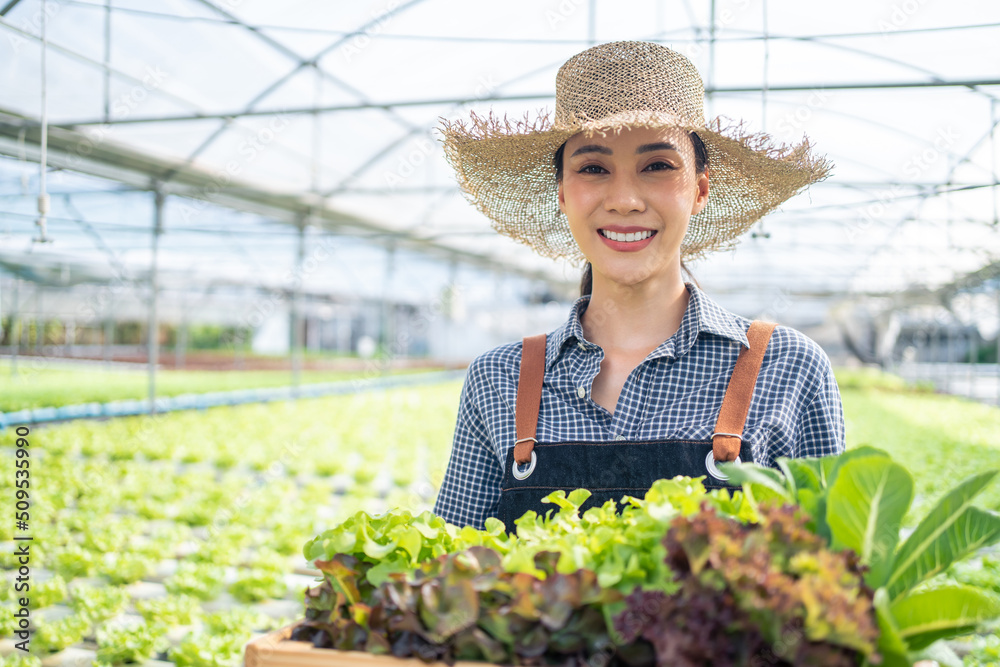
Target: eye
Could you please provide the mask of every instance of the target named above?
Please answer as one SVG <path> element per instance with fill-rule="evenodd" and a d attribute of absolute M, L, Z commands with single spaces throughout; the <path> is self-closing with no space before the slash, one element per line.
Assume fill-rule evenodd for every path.
<path fill-rule="evenodd" d="M 593 164 L 585 165 L 585 166 L 578 170 L 578 173 L 582 173 L 595 174 L 600 173 L 605 170 L 599 165 Z M 602 170 L 600 171 L 587 171 L 591 169 Z"/>
<path fill-rule="evenodd" d="M 645 168 L 648 170 L 658 171 L 661 170 L 672 170 L 676 168 L 672 165 L 663 161 L 657 161 L 652 163 Z"/>

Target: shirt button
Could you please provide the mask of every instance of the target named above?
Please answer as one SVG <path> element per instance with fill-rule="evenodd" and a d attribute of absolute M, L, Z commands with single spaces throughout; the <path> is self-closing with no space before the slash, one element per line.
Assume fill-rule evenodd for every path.
<path fill-rule="evenodd" d="M 582 350 L 586 350 L 586 345 L 582 342 L 578 342 L 578 348 Z"/>
<path fill-rule="evenodd" d="M 619 441 L 623 441 L 626 439 L 624 435 L 620 434 L 618 434 L 617 436 L 616 434 L 615 440 Z"/>
<path fill-rule="evenodd" d="M 586 392 L 587 394 L 586 387 L 584 386 L 578 386 L 577 391 L 578 397 L 582 399 L 586 397 Z"/>

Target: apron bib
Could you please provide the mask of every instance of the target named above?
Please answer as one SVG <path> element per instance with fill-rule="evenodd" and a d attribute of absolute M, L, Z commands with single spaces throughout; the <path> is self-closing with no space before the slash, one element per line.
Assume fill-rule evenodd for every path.
<path fill-rule="evenodd" d="M 541 502 L 542 498 L 559 489 L 569 492 L 579 487 L 593 492 L 580 509 L 581 513 L 610 499 L 619 502 L 623 494 L 642 498 L 656 480 L 681 475 L 693 477 L 705 476 L 703 482 L 706 489 L 733 488 L 714 464 L 718 461 L 753 461 L 750 445 L 741 438 L 764 353 L 776 324 L 754 320 L 746 333 L 750 347 L 741 349 L 727 388 L 712 437 L 705 440 L 660 439 L 656 440 L 541 443 L 535 439 L 545 364 L 546 334 L 524 337 L 515 410 L 517 439 L 514 447 L 507 450 L 497 516 L 505 525 L 508 532 L 516 532 L 514 521 L 530 509 L 543 516 L 549 510 L 557 510 L 558 506 Z"/>

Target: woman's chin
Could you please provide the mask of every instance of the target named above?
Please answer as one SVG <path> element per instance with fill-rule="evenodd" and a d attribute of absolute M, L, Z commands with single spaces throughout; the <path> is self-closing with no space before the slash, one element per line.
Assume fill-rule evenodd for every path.
<path fill-rule="evenodd" d="M 635 262 L 617 262 L 610 264 L 605 264 L 602 268 L 592 264 L 596 278 L 596 274 L 600 273 L 603 281 L 615 286 L 624 287 L 631 287 L 647 281 L 656 274 L 648 268 L 636 266 Z"/>

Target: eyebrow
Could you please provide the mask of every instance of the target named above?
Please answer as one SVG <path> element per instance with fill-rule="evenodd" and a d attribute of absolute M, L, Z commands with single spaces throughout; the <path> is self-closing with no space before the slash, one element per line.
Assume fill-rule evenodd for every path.
<path fill-rule="evenodd" d="M 672 144 L 668 142 L 657 142 L 640 145 L 636 150 L 636 154 L 638 154 L 660 150 L 670 150 L 677 151 L 677 148 Z M 592 152 L 611 155 L 613 150 L 605 146 L 595 144 L 582 146 L 572 153 L 571 157 L 586 153 Z"/>

